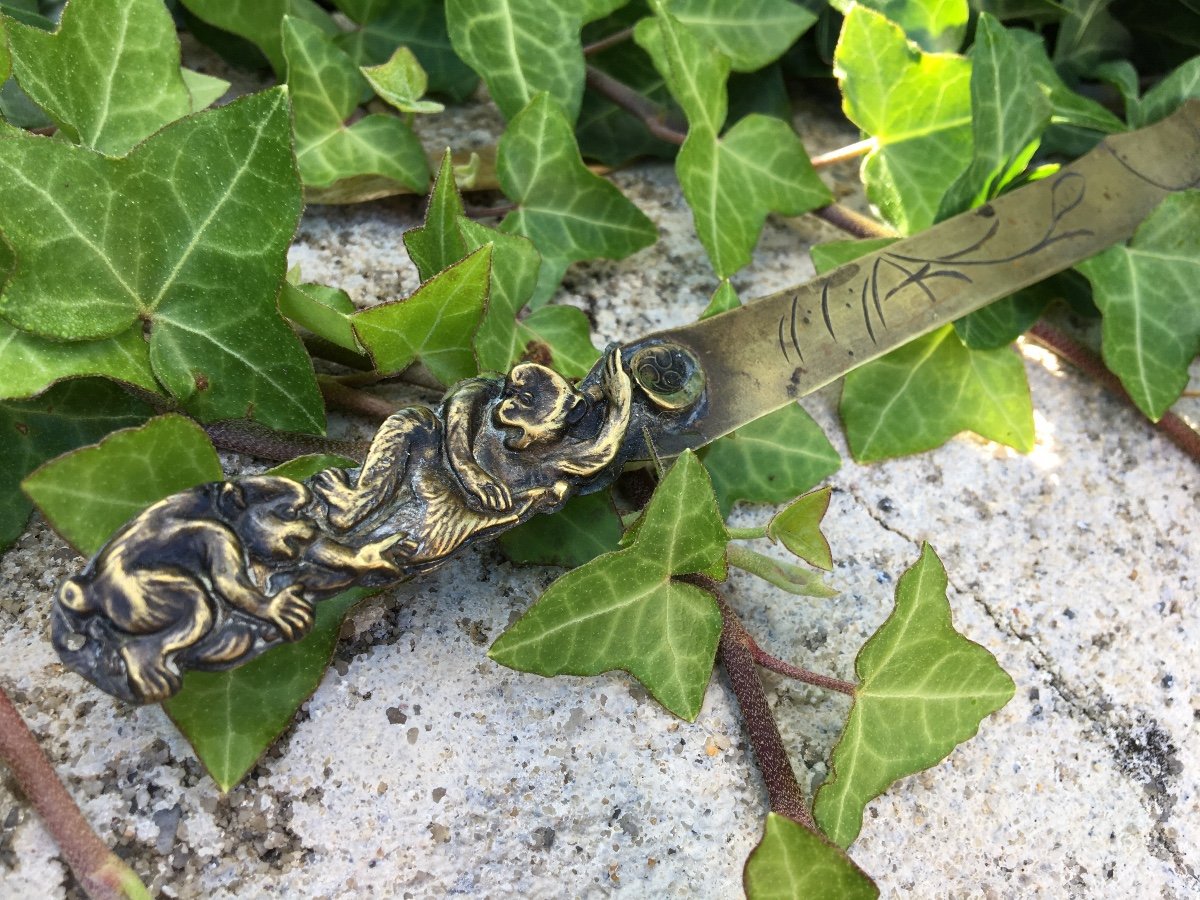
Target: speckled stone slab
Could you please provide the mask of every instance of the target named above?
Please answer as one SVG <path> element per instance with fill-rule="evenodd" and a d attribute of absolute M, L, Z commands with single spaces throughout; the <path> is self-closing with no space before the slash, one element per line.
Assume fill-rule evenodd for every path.
<path fill-rule="evenodd" d="M 0 676 L 91 821 L 161 896 L 186 898 L 504 896 L 739 897 L 742 864 L 761 831 L 766 797 L 724 678 L 718 671 L 696 724 L 676 721 L 625 674 L 549 680 L 506 670 L 486 659 L 485 648 L 557 576 L 555 571 L 514 567 L 490 546 L 469 552 L 437 574 L 368 602 L 348 619 L 332 670 L 292 727 L 242 784 L 223 798 L 159 709 L 126 709 L 60 668 L 47 640 L 47 607 L 54 585 L 77 564 L 64 544 L 37 518 L 15 547 L 0 558 Z M 1022 347 L 1037 409 L 1038 444 L 1028 457 L 967 435 L 922 456 L 867 467 L 847 462 L 836 476 L 826 528 L 836 560 L 834 600 L 800 600 L 734 574 L 729 596 L 761 644 L 782 658 L 850 678 L 855 651 L 889 612 L 895 581 L 928 539 L 947 563 L 956 625 L 995 654 L 1019 685 L 1015 699 L 936 769 L 905 780 L 871 805 L 853 856 L 890 896 L 1187 897 L 1200 893 L 1200 614 L 1196 600 L 1200 563 L 1200 474 L 1194 464 L 1101 390 L 1036 349 Z M 599 345 L 695 318 L 716 286 L 669 165 L 642 165 L 614 176 L 619 186 L 657 223 L 663 239 L 631 259 L 572 267 L 558 298 L 588 312 Z M 399 234 L 420 221 L 420 202 L 400 200 L 354 209 L 310 209 L 291 256 L 306 278 L 342 286 L 362 305 L 405 295 L 418 285 Z M 0 781 L 0 898 L 78 896 L 48 834 L 8 781 Z M 803 784 L 818 783 L 848 702 L 767 674 L 766 685 Z M 752 266 L 733 280 L 744 299 L 810 277 L 809 244 L 839 236 L 818 222 L 771 220 Z M 813 153 L 857 137 L 822 117 L 804 116 L 799 124 Z M 803 400 L 842 451 L 834 388 Z M 457 137 L 486 144 L 498 126 L 491 108 L 479 107 Z M 770 509 L 739 507 L 733 524 L 762 523 Z M 836 176 L 838 192 L 853 199 L 851 170 Z M 252 460 L 225 457 L 229 472 L 254 470 Z M 429 133 L 430 149 L 456 138 Z"/>

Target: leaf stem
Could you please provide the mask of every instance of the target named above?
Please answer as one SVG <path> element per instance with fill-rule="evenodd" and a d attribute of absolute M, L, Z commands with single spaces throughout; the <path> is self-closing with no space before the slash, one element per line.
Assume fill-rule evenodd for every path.
<path fill-rule="evenodd" d="M 362 442 L 346 441 L 300 433 L 279 431 L 249 420 L 230 420 L 208 424 L 203 426 L 210 439 L 218 449 L 250 455 L 271 461 L 287 461 L 297 456 L 315 453 L 344 456 L 359 460 L 365 459 L 366 447 Z"/>
<path fill-rule="evenodd" d="M 810 158 L 810 162 L 814 168 L 820 168 L 855 159 L 868 153 L 878 145 L 875 138 L 868 138 Z"/>
<path fill-rule="evenodd" d="M 838 595 L 836 591 L 827 586 L 820 575 L 794 565 L 776 560 L 743 546 L 731 544 L 727 547 L 726 556 L 728 564 L 758 577 L 790 593 L 806 596 L 830 598 Z"/>
<path fill-rule="evenodd" d="M 740 528 L 727 526 L 727 531 L 731 539 L 738 540 L 753 540 L 767 537 L 767 526 L 760 526 Z"/>
<path fill-rule="evenodd" d="M 323 397 L 327 405 L 331 406 L 372 419 L 385 420 L 399 409 L 395 404 L 380 397 L 358 389 L 329 376 L 318 375 L 317 379 Z"/>
<path fill-rule="evenodd" d="M 742 714 L 754 753 L 767 788 L 770 810 L 787 817 L 813 831 L 817 828 L 795 774 L 769 704 L 750 648 L 753 642 L 735 613 L 724 598 L 717 583 L 705 575 L 685 575 L 681 579 L 709 592 L 715 599 L 722 615 L 723 625 L 718 652 Z"/>
<path fill-rule="evenodd" d="M 599 53 L 616 45 L 624 42 L 632 37 L 634 32 L 634 27 L 631 26 L 615 32 L 609 35 L 583 47 L 582 51 L 585 56 L 589 56 Z"/>
<path fill-rule="evenodd" d="M 596 67 L 588 65 L 586 71 L 586 85 L 643 122 L 652 135 L 666 142 L 681 146 L 687 135 L 666 124 L 666 110 L 636 91 Z"/>
<path fill-rule="evenodd" d="M 1105 366 L 1101 357 L 1089 348 L 1041 320 L 1029 330 L 1028 337 L 1069 362 L 1130 405 L 1137 408 L 1117 377 Z M 1180 417 L 1167 410 L 1158 421 L 1151 423 L 1196 462 L 1200 464 L 1200 435 Z"/>
<path fill-rule="evenodd" d="M 842 693 L 854 697 L 856 684 L 795 666 L 766 652 L 747 633 L 748 648 L 756 664 L 766 669 L 807 684 Z"/>
<path fill-rule="evenodd" d="M 897 237 L 896 233 L 887 226 L 837 203 L 833 203 L 812 211 L 811 213 L 837 228 L 859 238 Z"/>
<path fill-rule="evenodd" d="M 302 339 L 305 349 L 311 356 L 333 362 L 356 371 L 369 372 L 375 370 L 371 360 L 365 355 L 348 349 L 317 335 L 311 334 L 303 334 Z"/>
<path fill-rule="evenodd" d="M 83 816 L 5 691 L 0 687 L 0 757 L 14 775 L 17 784 L 46 825 L 75 876 L 90 898 L 150 898 L 150 894 L 135 872 L 106 846 Z"/>

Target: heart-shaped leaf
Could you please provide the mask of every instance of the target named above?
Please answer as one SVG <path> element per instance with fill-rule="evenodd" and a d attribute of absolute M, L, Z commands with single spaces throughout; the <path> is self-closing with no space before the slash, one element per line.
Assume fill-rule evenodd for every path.
<path fill-rule="evenodd" d="M 750 72 L 763 68 L 787 51 L 797 39 L 817 21 L 817 15 L 810 8 L 783 0 L 670 0 L 666 8 L 679 22 L 730 59 L 733 70 L 741 72 Z"/>
<path fill-rule="evenodd" d="M 864 0 L 862 5 L 882 14 L 902 28 L 908 39 L 927 52 L 953 52 L 960 49 L 965 35 L 969 16 L 968 0 L 943 0 L 933 3 L 922 0 Z"/>
<path fill-rule="evenodd" d="M 743 879 L 747 900 L 794 900 L 799 897 L 808 900 L 868 900 L 879 896 L 879 890 L 869 877 L 848 858 L 843 850 L 820 835 L 785 817 L 772 812 L 767 815 L 763 838 L 751 853 L 745 865 Z"/>
<path fill-rule="evenodd" d="M 360 70 L 381 98 L 402 112 L 428 114 L 441 112 L 444 108 L 443 104 L 423 99 L 428 86 L 428 76 L 411 50 L 404 46 L 398 46 L 387 62 L 375 66 L 361 67 Z"/>
<path fill-rule="evenodd" d="M 55 341 L 18 330 L 0 320 L 0 399 L 18 399 L 31 397 L 53 384 L 68 378 L 91 375 L 102 375 L 117 381 L 135 385 L 152 392 L 160 390 L 151 369 L 148 346 L 137 327 L 110 338 L 93 341 L 65 342 Z"/>
<path fill-rule="evenodd" d="M 831 758 L 831 774 L 815 795 L 814 814 L 823 831 L 839 846 L 848 847 L 859 833 L 866 804 L 900 778 L 930 767 L 945 758 L 957 745 L 975 735 L 982 719 L 1003 707 L 1014 694 L 1015 684 L 986 649 L 964 637 L 953 628 L 944 568 L 929 544 L 924 544 L 919 561 L 903 575 L 897 585 L 894 611 L 860 651 L 854 667 L 859 680 L 849 718 Z"/>
<path fill-rule="evenodd" d="M 620 520 L 606 491 L 571 498 L 558 513 L 548 516 L 537 516 L 501 536 L 500 542 L 506 554 L 514 563 L 571 567 L 580 566 L 605 553 L 617 550 L 622 531 Z"/>
<path fill-rule="evenodd" d="M 311 0 L 180 0 L 183 6 L 199 19 L 251 42 L 265 54 L 276 74 L 282 79 L 287 71 L 283 46 L 282 24 L 285 15 L 301 19 L 313 25 L 329 36 L 337 35 L 340 30 L 327 13 Z"/>
<path fill-rule="evenodd" d="M 833 566 L 831 550 L 828 542 L 819 527 L 829 505 L 832 490 L 827 487 L 800 496 L 772 518 L 767 527 L 767 533 L 770 538 L 781 542 L 794 554 L 812 565 L 830 572 Z"/>

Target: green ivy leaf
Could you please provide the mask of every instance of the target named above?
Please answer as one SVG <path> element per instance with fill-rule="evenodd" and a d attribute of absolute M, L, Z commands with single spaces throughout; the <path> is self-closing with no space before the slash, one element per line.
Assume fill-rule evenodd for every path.
<path fill-rule="evenodd" d="M 571 498 L 558 513 L 548 516 L 537 516 L 522 525 L 503 534 L 499 542 L 506 554 L 513 563 L 532 565 L 554 565 L 573 568 L 580 566 L 605 553 L 617 550 L 622 531 L 620 520 L 606 491 Z"/>
<path fill-rule="evenodd" d="M 79 379 L 56 385 L 32 400 L 18 401 L 0 400 L 0 548 L 7 546 L 22 533 L 33 505 L 21 494 L 20 481 L 46 460 L 99 439 L 114 429 L 132 426 L 142 421 L 151 413 L 144 404 L 135 400 L 115 385 L 96 379 Z"/>
<path fill-rule="evenodd" d="M 402 45 L 411 49 L 428 75 L 430 91 L 458 102 L 469 99 L 479 79 L 473 70 L 457 56 L 451 44 L 446 22 L 444 4 L 438 0 L 388 0 L 361 2 L 354 0 L 337 0 L 338 7 L 360 27 L 337 36 L 336 41 L 360 65 L 383 63 L 397 47 Z"/>
<path fill-rule="evenodd" d="M 972 350 L 994 350 L 1006 347 L 1027 331 L 1041 316 L 1047 305 L 1060 294 L 1057 278 L 1052 278 L 996 301 L 955 321 L 954 325 L 956 333 L 966 347 Z"/>
<path fill-rule="evenodd" d="M 833 241 L 813 246 L 809 252 L 817 274 L 823 274 L 846 263 L 896 242 L 897 238 L 886 237 L 857 240 L 847 240 Z"/>
<path fill-rule="evenodd" d="M 722 512 L 726 514 L 736 500 L 772 503 L 784 502 L 807 490 L 836 471 L 840 465 L 840 457 L 820 428 L 800 406 L 792 404 L 757 420 L 714 442 L 703 454 Z"/>
<path fill-rule="evenodd" d="M 492 97 L 506 118 L 512 119 L 541 93 L 547 93 L 558 103 L 571 123 L 577 118 L 583 89 L 585 65 L 580 40 L 580 30 L 585 22 L 604 15 L 621 2 L 608 2 L 602 5 L 583 3 L 545 3 L 538 0 L 507 0 L 500 4 L 483 0 L 447 0 L 446 13 L 451 41 L 455 50 L 485 81 Z"/>
<path fill-rule="evenodd" d="M 0 138 L 0 226 L 21 264 L 0 298 L 0 313 L 18 328 L 62 341 L 116 337 L 136 324 L 150 327 L 150 361 L 157 379 L 196 416 L 205 419 L 252 417 L 278 429 L 322 432 L 323 407 L 307 354 L 276 310 L 276 298 L 301 205 L 291 146 L 286 92 L 278 87 L 186 118 L 165 128 L 121 158 L 109 158 L 85 148 L 20 133 Z"/>
<path fill-rule="evenodd" d="M 313 333 L 345 349 L 357 352 L 362 350 L 354 333 L 350 317 L 357 310 L 345 291 L 320 284 L 304 284 L 298 285 L 285 281 L 279 299 L 279 309 L 282 315 Z"/>
<path fill-rule="evenodd" d="M 1200 351 L 1200 305 L 1192 299 L 1200 276 L 1200 190 L 1169 195 L 1139 227 L 1129 245 L 1112 247 L 1076 267 L 1091 281 L 1095 301 L 1103 316 L 1103 355 L 1107 366 L 1117 375 L 1137 406 L 1150 418 L 1157 421 L 1188 384 L 1188 366 Z"/>
<path fill-rule="evenodd" d="M 948 325 L 846 375 L 840 409 L 852 453 L 858 461 L 872 461 L 932 449 L 966 429 L 1025 453 L 1033 448 L 1034 430 L 1031 399 L 1021 358 L 1008 349 L 985 351 L 967 349 L 955 334 L 953 326 Z"/>
<path fill-rule="evenodd" d="M 225 95 L 231 85 L 228 81 L 193 70 L 182 68 L 181 75 L 190 97 L 190 112 L 198 112 L 204 110 Z"/>
<path fill-rule="evenodd" d="M 763 838 L 751 853 L 745 865 L 743 881 L 747 900 L 868 900 L 879 896 L 879 890 L 869 877 L 848 858 L 843 850 L 816 833 L 785 817 L 772 812 L 767 815 Z"/>
<path fill-rule="evenodd" d="M 814 814 L 823 831 L 839 846 L 848 847 L 859 834 L 865 805 L 899 779 L 932 766 L 947 756 L 957 745 L 975 735 L 982 719 L 1003 707 L 1014 696 L 1015 684 L 986 649 L 962 636 L 953 628 L 944 567 L 931 547 L 925 543 L 919 561 L 902 576 L 897 586 L 894 611 L 860 651 L 854 667 L 859 680 L 849 718 L 831 758 L 831 773 L 814 798 Z"/>
<path fill-rule="evenodd" d="M 224 478 L 219 459 L 203 429 L 185 417 L 172 414 L 153 419 L 143 425 L 115 432 L 95 445 L 74 451 L 45 464 L 26 478 L 21 485 L 56 530 L 84 556 L 93 556 L 116 530 L 157 500 L 172 493 Z"/>
<path fill-rule="evenodd" d="M 731 310 L 740 306 L 741 302 L 735 290 L 727 278 L 722 280 L 710 299 L 709 303 L 698 318 L 703 319 Z"/>
<path fill-rule="evenodd" d="M 1109 9 L 1114 0 L 1059 0 L 1067 13 L 1060 21 L 1054 48 L 1054 64 L 1059 71 L 1071 77 L 1080 77 L 1089 74 L 1103 61 L 1126 55 L 1130 41 L 1129 33 Z"/>
<path fill-rule="evenodd" d="M 408 47 L 398 46 L 387 62 L 376 66 L 360 67 L 362 73 L 381 98 L 402 112 L 429 114 L 444 111 L 443 104 L 422 99 L 428 88 L 428 77 L 415 55 Z"/>
<path fill-rule="evenodd" d="M 358 339 L 371 356 L 378 371 L 385 373 L 399 372 L 418 359 L 445 385 L 475 375 L 478 368 L 471 344 L 486 305 L 491 263 L 491 246 L 487 245 L 423 284 L 408 298 L 379 305 L 355 314 L 351 320 Z"/>
<path fill-rule="evenodd" d="M 423 225 L 404 232 L 403 237 L 404 244 L 418 271 L 422 281 L 428 281 L 439 272 L 462 259 L 467 253 L 465 240 L 457 225 L 465 212 L 455 182 L 451 154 L 448 148 L 443 155 L 440 167 L 427 203 Z"/>
<path fill-rule="evenodd" d="M 966 33 L 969 11 L 967 0 L 940 0 L 936 3 L 925 0 L 863 0 L 863 5 L 882 14 L 902 28 L 909 39 L 923 50 L 930 53 L 959 51 Z M 848 3 L 842 0 L 832 3 L 845 13 Z"/>
<path fill-rule="evenodd" d="M 317 27 L 326 35 L 335 36 L 340 30 L 327 13 L 311 0 L 180 0 L 183 6 L 199 19 L 225 31 L 230 32 L 255 44 L 266 56 L 275 72 L 281 79 L 285 77 L 287 68 L 283 46 L 282 24 L 285 16 L 301 19 Z"/>
<path fill-rule="evenodd" d="M 605 554 L 561 577 L 490 649 L 489 656 L 504 666 L 548 676 L 560 674 L 591 675 L 618 669 L 631 673 L 666 708 L 691 722 L 698 713 L 712 671 L 722 620 L 712 596 L 693 585 L 672 580 L 673 575 L 723 572 L 727 536 L 705 472 L 692 452 L 684 452 L 660 484 L 641 518 L 635 539 L 628 548 Z"/>
<path fill-rule="evenodd" d="M 806 7 L 782 0 L 669 0 L 666 9 L 684 26 L 728 57 L 735 72 L 750 72 L 760 69 L 779 58 L 806 31 L 817 21 L 817 15 Z"/>
<path fill-rule="evenodd" d="M 1052 122 L 1056 125 L 1068 125 L 1104 133 L 1114 133 L 1126 130 L 1126 124 L 1098 102 L 1082 96 L 1069 88 L 1055 69 L 1047 54 L 1045 42 L 1041 35 L 1018 29 L 1009 29 L 1008 34 L 1019 50 L 1021 57 L 1021 65 L 1032 76 L 1049 98 L 1052 108 Z M 1136 73 L 1134 73 L 1134 85 L 1136 90 Z"/>
<path fill-rule="evenodd" d="M 225 672 L 187 671 L 180 692 L 162 705 L 189 743 L 222 792 L 227 792 L 243 778 L 292 721 L 298 708 L 310 697 L 325 676 L 346 612 L 372 592 L 361 589 L 352 589 L 317 604 L 314 624 L 308 635 L 298 642 L 279 646 L 236 669 Z"/>
<path fill-rule="evenodd" d="M 972 161 L 942 198 L 937 218 L 945 219 L 992 199 L 1024 171 L 1037 148 L 1051 115 L 1051 104 L 1026 63 L 1027 56 L 1022 47 L 994 17 L 984 13 L 979 18 L 971 59 L 972 65 L 970 79 L 973 149 Z"/>
<path fill-rule="evenodd" d="M 499 143 L 497 173 L 503 192 L 519 206 L 502 221 L 501 230 L 529 237 L 542 255 L 542 265 L 531 305 L 540 307 L 551 297 L 569 263 L 597 257 L 621 259 L 657 240 L 655 225 L 610 182 L 590 172 L 582 162 L 569 124 L 558 105 L 547 93 L 538 94 L 509 124 Z"/>
<path fill-rule="evenodd" d="M 845 18 L 833 65 L 843 93 L 843 108 L 848 117 L 879 144 L 865 159 L 862 172 L 869 199 L 878 206 L 884 217 L 905 235 L 920 231 L 932 225 L 943 194 L 970 162 L 972 155 L 970 92 L 970 61 L 958 55 L 923 53 L 908 43 L 901 28 L 877 13 L 856 4 Z"/>
<path fill-rule="evenodd" d="M 3 84 L 9 77 L 11 69 L 11 56 L 8 48 L 7 35 L 4 16 L 0 16 L 0 84 Z"/>
<path fill-rule="evenodd" d="M 92 375 L 100 375 L 156 392 L 160 389 L 151 370 L 148 347 L 138 326 L 111 338 L 94 341 L 64 342 L 54 341 L 17 330 L 0 319 L 0 399 L 20 399 L 34 396 L 53 384 L 69 378 Z"/>
<path fill-rule="evenodd" d="M 1130 126 L 1136 128 L 1144 127 L 1158 121 L 1172 113 L 1185 101 L 1192 98 L 1200 98 L 1200 55 L 1184 63 L 1146 93 L 1142 99 L 1130 104 L 1129 113 Z"/>
<path fill-rule="evenodd" d="M 832 489 L 827 487 L 800 496 L 772 518 L 767 527 L 767 533 L 771 540 L 782 542 L 793 554 L 814 566 L 828 571 L 832 570 L 833 564 L 830 545 L 819 527 L 829 505 Z"/>
<path fill-rule="evenodd" d="M 345 125 L 367 88 L 367 82 L 348 55 L 334 44 L 330 37 L 310 23 L 288 16 L 283 23 L 283 47 L 287 65 L 287 82 L 293 99 L 297 162 L 305 184 L 317 188 L 336 188 L 339 182 L 372 176 L 385 178 L 414 191 L 423 192 L 428 182 L 428 164 L 421 144 L 409 126 L 398 117 L 382 114 L 371 114 L 349 125 Z"/>
<path fill-rule="evenodd" d="M 665 81 L 671 94 L 684 112 L 691 130 L 702 129 L 711 134 L 719 133 L 724 124 L 729 109 L 726 87 L 731 66 L 729 58 L 685 28 L 671 15 L 663 11 L 659 3 L 657 16 L 639 21 L 634 32 L 635 40 L 649 55 Z"/>
<path fill-rule="evenodd" d="M 678 147 L 653 136 L 644 122 L 594 91 L 585 91 L 575 130 L 580 149 L 585 157 L 615 167 L 634 159 L 645 157 L 674 158 Z M 667 108 L 674 106 L 663 79 L 645 52 L 633 42 L 625 41 L 588 57 L 588 65 L 614 77 L 654 103 Z"/>
<path fill-rule="evenodd" d="M 353 468 L 361 465 L 360 461 L 338 455 L 315 453 L 296 457 L 269 470 L 269 474 L 285 477 L 298 481 L 305 480 L 320 471 L 331 468 Z"/>
<path fill-rule="evenodd" d="M 8 27 L 14 72 L 22 88 L 51 118 L 67 138 L 110 155 L 120 156 L 164 125 L 192 112 L 192 99 L 180 72 L 180 49 L 173 22 L 161 0 L 94 0 L 66 5 L 58 30 L 53 34 L 11 21 Z"/>

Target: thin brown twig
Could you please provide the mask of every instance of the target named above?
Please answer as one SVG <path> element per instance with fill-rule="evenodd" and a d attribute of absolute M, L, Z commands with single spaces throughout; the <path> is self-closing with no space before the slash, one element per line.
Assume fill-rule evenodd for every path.
<path fill-rule="evenodd" d="M 820 168 L 856 159 L 868 153 L 878 145 L 874 138 L 868 138 L 825 153 L 811 157 L 810 162 L 814 168 Z"/>
<path fill-rule="evenodd" d="M 397 411 L 398 407 L 388 400 L 355 388 L 326 376 L 318 376 L 318 383 L 323 397 L 328 405 L 337 407 L 346 411 L 381 421 L 387 418 Z"/>
<path fill-rule="evenodd" d="M 511 203 L 507 203 L 489 207 L 479 206 L 468 204 L 464 204 L 464 214 L 471 219 L 490 218 L 500 218 L 517 209 L 517 204 Z"/>
<path fill-rule="evenodd" d="M 1116 376 L 1105 365 L 1100 356 L 1090 349 L 1042 320 L 1035 325 L 1027 332 L 1030 338 L 1072 364 L 1108 390 L 1136 408 L 1135 404 Z M 1195 461 L 1200 464 L 1200 435 L 1181 418 L 1168 410 L 1153 425 Z"/>
<path fill-rule="evenodd" d="M 735 613 L 724 598 L 716 582 L 704 575 L 690 575 L 680 578 L 710 593 L 716 601 L 721 612 L 723 624 L 718 653 L 725 668 L 742 714 L 754 753 L 767 788 L 770 808 L 773 812 L 787 817 L 813 831 L 817 828 L 793 769 L 770 707 L 750 647 L 752 640 Z"/>
<path fill-rule="evenodd" d="M 811 214 L 846 232 L 859 238 L 897 237 L 896 233 L 885 225 L 839 204 L 834 203 L 811 211 Z"/>
<path fill-rule="evenodd" d="M 747 634 L 748 648 L 756 664 L 766 669 L 807 684 L 853 696 L 856 688 L 854 683 L 828 676 L 795 666 L 766 652 L 757 643 L 751 636 Z"/>
<path fill-rule="evenodd" d="M 666 124 L 666 110 L 633 89 L 592 65 L 586 68 L 586 85 L 591 88 L 643 122 L 652 135 L 664 141 L 681 146 L 687 135 Z"/>
<path fill-rule="evenodd" d="M 0 758 L 11 770 L 18 785 L 47 827 L 79 883 L 91 898 L 149 898 L 150 894 L 134 871 L 103 842 L 85 819 L 5 691 L 0 687 Z"/>
<path fill-rule="evenodd" d="M 635 27 L 631 26 L 620 30 L 583 47 L 582 51 L 585 57 L 599 53 L 616 45 L 625 42 L 633 36 Z"/>
<path fill-rule="evenodd" d="M 216 447 L 225 451 L 241 453 L 272 461 L 287 461 L 304 454 L 317 454 L 338 455 L 358 460 L 365 458 L 366 448 L 362 442 L 337 440 L 320 436 L 293 432 L 278 431 L 250 420 L 229 420 L 203 425 L 204 429 Z"/>

